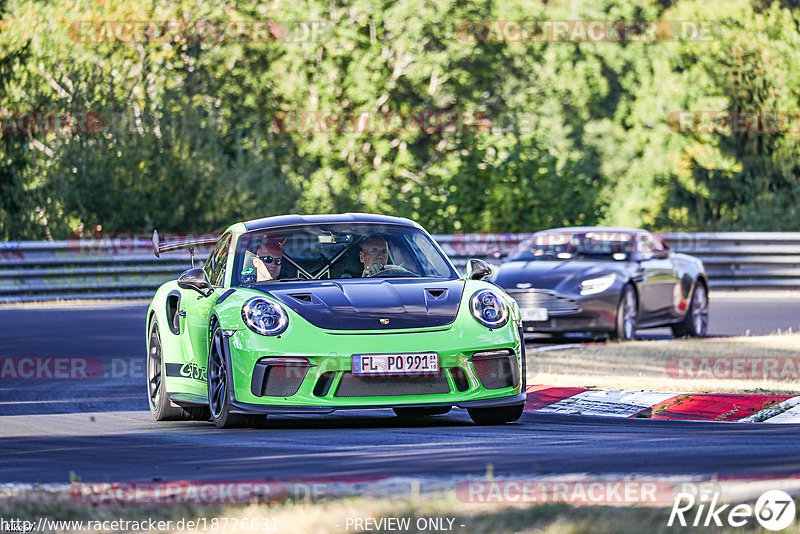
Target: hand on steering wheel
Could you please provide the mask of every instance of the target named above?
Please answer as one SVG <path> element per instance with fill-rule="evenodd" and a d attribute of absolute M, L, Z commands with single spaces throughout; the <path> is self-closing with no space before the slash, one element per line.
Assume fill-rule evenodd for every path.
<path fill-rule="evenodd" d="M 400 265 L 389 264 L 385 265 L 378 263 L 374 264 L 365 270 L 363 276 L 366 277 L 373 277 L 384 272 L 395 271 L 402 273 L 409 273 L 414 274 L 407 269 Z"/>
<path fill-rule="evenodd" d="M 377 263 L 364 270 L 363 277 L 372 277 L 382 270 L 386 268 L 382 263 Z"/>

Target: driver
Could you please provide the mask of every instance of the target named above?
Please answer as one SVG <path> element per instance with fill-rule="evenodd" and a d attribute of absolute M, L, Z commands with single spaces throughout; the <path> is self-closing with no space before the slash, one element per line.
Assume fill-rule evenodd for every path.
<path fill-rule="evenodd" d="M 361 249 L 359 255 L 359 259 L 364 267 L 361 277 L 371 277 L 383 270 L 388 262 L 389 253 L 387 241 L 382 236 L 369 236 L 361 244 Z"/>
<path fill-rule="evenodd" d="M 365 238 L 362 242 L 359 258 L 364 267 L 361 277 L 372 277 L 384 272 L 393 271 L 390 276 L 407 276 L 413 274 L 401 264 L 400 265 L 388 264 L 389 258 L 389 248 L 386 239 L 377 235 Z"/>

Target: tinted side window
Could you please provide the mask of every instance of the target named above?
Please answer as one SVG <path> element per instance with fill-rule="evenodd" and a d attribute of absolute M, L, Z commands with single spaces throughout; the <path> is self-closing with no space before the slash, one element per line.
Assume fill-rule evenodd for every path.
<path fill-rule="evenodd" d="M 222 241 L 222 237 L 215 245 L 209 254 L 203 265 L 203 269 L 205 272 L 210 281 L 211 273 L 213 270 L 214 264 L 214 260 L 217 255 Z"/>
<path fill-rule="evenodd" d="M 214 286 L 221 286 L 224 280 L 225 270 L 230 242 L 231 238 L 231 234 L 225 234 L 219 241 L 210 254 L 208 259 L 204 267 L 210 283 Z"/>

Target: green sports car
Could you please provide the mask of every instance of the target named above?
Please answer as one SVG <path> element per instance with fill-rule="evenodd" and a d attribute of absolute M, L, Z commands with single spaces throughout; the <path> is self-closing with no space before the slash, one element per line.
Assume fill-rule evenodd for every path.
<path fill-rule="evenodd" d="M 147 371 L 149 407 L 157 420 L 210 418 L 218 427 L 259 426 L 268 414 L 319 414 L 339 410 L 392 408 L 398 417 L 410 419 L 447 413 L 454 407 L 465 408 L 476 424 L 498 424 L 515 421 L 521 416 L 525 399 L 525 355 L 518 306 L 503 290 L 484 280 L 491 271 L 481 260 L 470 260 L 464 279 L 424 228 L 408 219 L 366 214 L 305 216 L 278 216 L 231 225 L 216 241 L 203 267 L 190 269 L 158 289 L 147 312 Z M 165 243 L 154 233 L 154 253 L 213 244 L 202 240 Z"/>

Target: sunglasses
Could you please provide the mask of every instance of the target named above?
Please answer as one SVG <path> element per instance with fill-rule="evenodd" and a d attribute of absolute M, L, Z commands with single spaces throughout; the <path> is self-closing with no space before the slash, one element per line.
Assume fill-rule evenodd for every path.
<path fill-rule="evenodd" d="M 282 258 L 278 257 L 278 259 L 268 255 L 266 256 L 259 256 L 259 259 L 266 264 L 270 264 L 274 262 L 277 266 L 282 264 Z"/>

